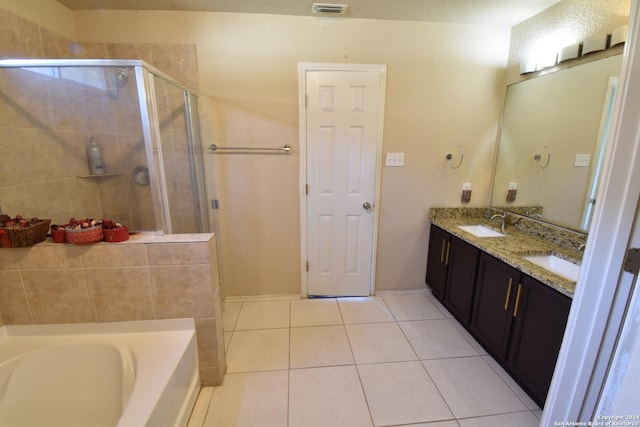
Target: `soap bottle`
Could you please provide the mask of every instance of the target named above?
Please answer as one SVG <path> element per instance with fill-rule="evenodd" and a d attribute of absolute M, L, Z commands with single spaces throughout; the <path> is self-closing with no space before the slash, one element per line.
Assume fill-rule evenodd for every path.
<path fill-rule="evenodd" d="M 105 172 L 104 162 L 103 162 L 101 149 L 96 143 L 93 137 L 89 137 L 89 144 L 87 148 L 87 154 L 89 165 L 91 175 L 97 175 L 104 174 Z"/>

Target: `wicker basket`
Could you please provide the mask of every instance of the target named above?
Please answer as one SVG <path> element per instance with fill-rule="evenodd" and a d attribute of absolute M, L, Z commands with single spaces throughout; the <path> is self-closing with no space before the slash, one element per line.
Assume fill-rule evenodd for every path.
<path fill-rule="evenodd" d="M 65 228 L 66 234 L 67 242 L 74 244 L 87 244 L 100 242 L 103 238 L 103 232 L 101 224 L 93 227 L 77 229 L 69 228 Z"/>
<path fill-rule="evenodd" d="M 29 247 L 45 240 L 51 223 L 51 219 L 43 219 L 36 223 L 26 227 L 18 226 L 7 227 L 3 228 L 10 243 L 10 247 L 14 248 L 21 247 Z M 6 243 L 6 239 L 2 241 Z M 3 246 L 7 247 L 5 243 Z"/>
<path fill-rule="evenodd" d="M 103 229 L 104 237 L 104 241 L 109 242 L 121 242 L 125 241 L 129 239 L 129 230 L 127 226 L 123 226 L 115 229 Z"/>

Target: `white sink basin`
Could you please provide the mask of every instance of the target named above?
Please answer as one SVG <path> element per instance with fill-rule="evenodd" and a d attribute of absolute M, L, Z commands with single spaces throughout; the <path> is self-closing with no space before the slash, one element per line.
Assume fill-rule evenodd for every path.
<path fill-rule="evenodd" d="M 530 255 L 521 257 L 541 267 L 572 281 L 577 282 L 578 277 L 580 270 L 580 266 L 571 262 L 553 255 Z"/>
<path fill-rule="evenodd" d="M 496 231 L 489 227 L 482 225 L 463 225 L 457 227 L 477 237 L 505 237 L 505 234 L 499 233 L 501 232 Z"/>

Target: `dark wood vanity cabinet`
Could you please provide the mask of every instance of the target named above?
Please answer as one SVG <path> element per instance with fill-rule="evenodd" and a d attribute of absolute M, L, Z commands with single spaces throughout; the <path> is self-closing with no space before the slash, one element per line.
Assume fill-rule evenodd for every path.
<path fill-rule="evenodd" d="M 445 290 L 444 305 L 463 325 L 468 326 L 470 320 L 476 276 L 476 267 L 478 262 L 479 250 L 475 247 L 461 240 L 456 237 L 452 236 L 449 265 Z"/>
<path fill-rule="evenodd" d="M 433 224 L 430 229 L 430 235 L 428 249 L 427 269 L 426 278 L 426 283 L 431 289 L 435 297 L 442 302 L 444 301 L 445 288 L 448 263 L 448 259 L 451 247 L 450 239 L 451 235 Z"/>
<path fill-rule="evenodd" d="M 476 267 L 479 254 L 479 250 L 473 246 L 437 227 L 432 225 L 430 233 L 429 252 L 427 264 L 427 273 L 426 282 L 431 288 L 433 293 L 458 320 L 466 326 L 469 324 L 475 283 Z"/>
<path fill-rule="evenodd" d="M 475 299 L 470 329 L 491 354 L 502 360 L 506 359 L 512 325 L 512 314 L 520 276 L 520 271 L 489 255 L 482 253 L 480 257 L 476 286 Z"/>
<path fill-rule="evenodd" d="M 565 329 L 571 303 L 569 298 L 501 261 L 483 252 L 480 257 L 473 312 L 470 330 L 484 346 L 511 374 L 538 404 L 543 406 L 550 385 Z"/>
<path fill-rule="evenodd" d="M 509 369 L 539 405 L 543 405 L 549 388 L 563 337 L 571 304 L 571 299 L 523 273 L 521 280 L 521 292 L 519 304 L 515 313 L 510 346 L 507 359 L 507 365 Z"/>
<path fill-rule="evenodd" d="M 550 385 L 565 329 L 571 303 L 571 299 L 561 293 L 432 224 L 429 245 L 426 281 L 435 295 L 443 304 L 528 393 L 539 405 L 543 406 Z"/>

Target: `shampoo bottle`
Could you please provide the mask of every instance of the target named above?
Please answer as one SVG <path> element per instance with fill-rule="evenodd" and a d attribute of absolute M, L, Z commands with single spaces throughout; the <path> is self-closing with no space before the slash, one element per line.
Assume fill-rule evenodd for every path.
<path fill-rule="evenodd" d="M 105 169 L 102 157 L 102 153 L 100 148 L 95 142 L 94 138 L 90 136 L 89 140 L 89 144 L 87 148 L 87 154 L 90 171 L 91 175 L 99 175 L 105 173 Z"/>

